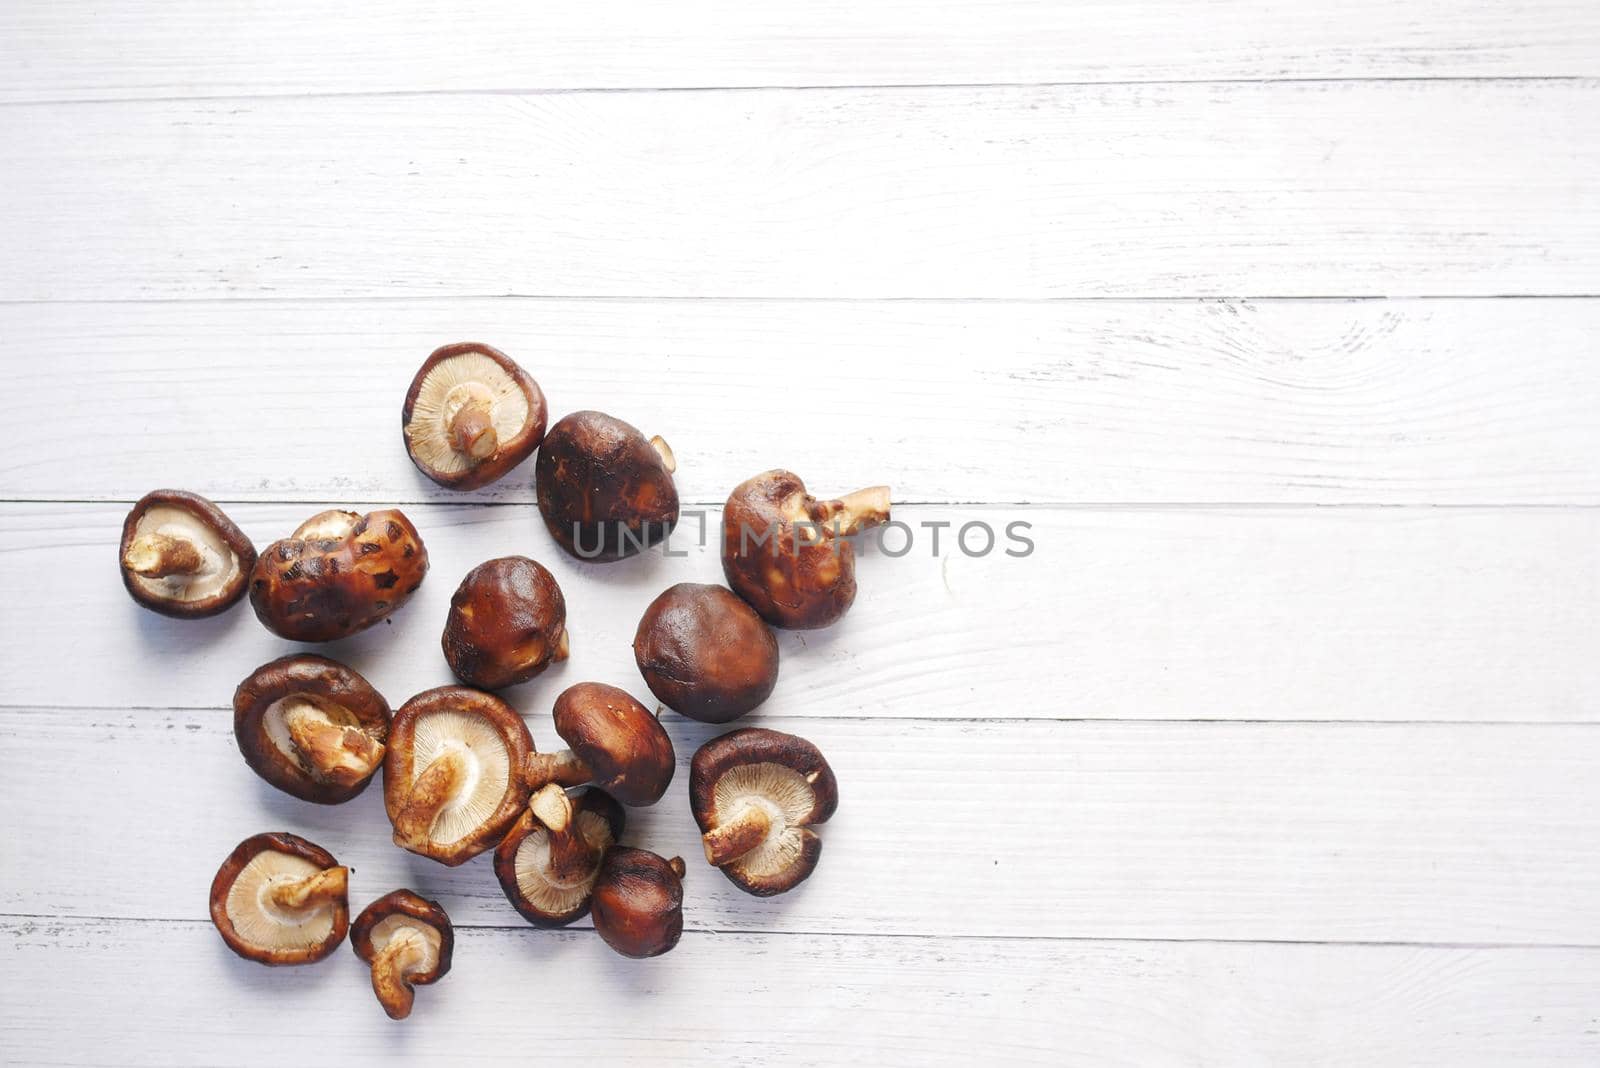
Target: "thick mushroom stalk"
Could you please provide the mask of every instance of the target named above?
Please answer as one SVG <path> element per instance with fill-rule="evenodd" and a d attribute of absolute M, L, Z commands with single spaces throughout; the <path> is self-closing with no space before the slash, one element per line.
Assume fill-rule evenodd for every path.
<path fill-rule="evenodd" d="M 373 959 L 371 967 L 372 985 L 375 993 L 386 1013 L 391 1019 L 399 1020 L 408 1018 L 413 1008 L 415 993 L 409 977 L 427 968 L 428 948 L 425 936 L 417 928 L 406 926 L 396 931 L 387 944 Z"/>
<path fill-rule="evenodd" d="M 674 453 L 668 443 L 661 436 L 657 435 L 649 438 L 649 444 L 658 454 L 666 471 L 670 473 L 675 473 L 677 467 Z"/>
<path fill-rule="evenodd" d="M 873 486 L 853 492 L 833 501 L 823 503 L 824 526 L 831 530 L 837 528 L 840 534 L 849 535 L 887 523 L 890 517 L 890 486 Z"/>
<path fill-rule="evenodd" d="M 525 784 L 532 789 L 538 790 L 551 785 L 567 788 L 581 786 L 594 780 L 595 774 L 588 763 L 569 749 L 548 753 L 530 753 L 524 765 L 523 776 Z"/>
<path fill-rule="evenodd" d="M 702 842 L 707 861 L 718 868 L 728 864 L 749 853 L 765 841 L 773 826 L 772 817 L 764 806 L 752 803 L 746 805 L 731 819 L 714 827 L 703 835 Z"/>
<path fill-rule="evenodd" d="M 406 800 L 396 814 L 394 821 L 396 843 L 406 847 L 427 844 L 433 823 L 463 783 L 468 773 L 467 757 L 458 750 L 450 749 L 438 756 L 417 777 Z"/>
<path fill-rule="evenodd" d="M 277 882 L 271 885 L 267 892 L 268 899 L 275 905 L 287 911 L 298 912 L 345 900 L 347 896 L 349 868 L 338 866 L 322 870 L 304 878 Z"/>
<path fill-rule="evenodd" d="M 563 882 L 575 882 L 593 871 L 598 854 L 578 829 L 575 822 L 575 810 L 570 798 L 561 786 L 551 783 L 537 791 L 530 797 L 529 808 L 533 815 L 546 830 L 550 851 L 550 869 L 556 879 Z"/>
<path fill-rule="evenodd" d="M 499 446 L 499 439 L 492 420 L 493 397 L 484 386 L 469 387 L 461 405 L 449 421 L 449 434 L 452 447 L 479 462 L 493 456 Z"/>
<path fill-rule="evenodd" d="M 383 759 L 384 746 L 358 728 L 333 723 L 322 711 L 308 702 L 295 705 L 284 712 L 284 722 L 293 744 L 317 780 L 342 787 L 354 786 L 368 778 Z"/>
<path fill-rule="evenodd" d="M 135 537 L 124 554 L 124 564 L 130 570 L 143 577 L 157 579 L 177 575 L 196 575 L 205 567 L 205 558 L 198 546 L 190 541 L 163 533 L 151 533 Z"/>

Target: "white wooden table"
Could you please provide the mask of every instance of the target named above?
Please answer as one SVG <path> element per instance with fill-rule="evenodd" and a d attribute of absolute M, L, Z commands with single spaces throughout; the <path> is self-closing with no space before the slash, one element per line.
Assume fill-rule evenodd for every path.
<path fill-rule="evenodd" d="M 1516 1065 L 1600 1062 L 1600 85 L 1600 15 L 1592 0 L 1348 0 L 1334 8 L 1228 0 L 875 0 L 526 3 L 11 0 L 0 8 L 0 344 L 5 461 L 0 467 L 0 803 L 9 820 L 0 861 L 0 1062 L 22 1064 L 518 1062 Z M 241 610 L 185 625 L 138 610 L 117 582 L 115 538 L 128 503 L 157 485 L 189 488 L 219 500 L 261 546 L 324 506 L 401 505 L 428 540 L 432 577 L 390 624 L 331 647 L 396 702 L 449 677 L 436 643 L 449 593 L 472 564 L 524 552 L 552 566 L 571 604 L 572 660 L 511 696 L 546 747 L 553 694 L 590 677 L 644 692 L 628 647 L 640 610 L 670 582 L 719 575 L 710 551 L 582 567 L 559 555 L 532 509 L 530 468 L 477 495 L 449 495 L 414 474 L 397 433 L 404 385 L 431 347 L 467 337 L 497 343 L 534 371 L 558 412 L 601 407 L 673 443 L 684 500 L 712 514 L 734 482 L 767 466 L 792 465 L 824 493 L 890 480 L 914 550 L 865 554 L 858 606 L 832 631 L 785 636 L 779 692 L 751 721 L 808 736 L 832 758 L 843 796 L 817 877 L 786 899 L 748 899 L 700 861 L 682 784 L 630 824 L 630 840 L 690 859 L 687 932 L 675 953 L 649 962 L 617 958 L 586 927 L 535 932 L 506 907 L 484 859 L 451 871 L 391 847 L 376 789 L 340 809 L 305 806 L 257 781 L 234 750 L 228 704 L 238 679 L 288 649 Z M 348 949 L 318 967 L 270 971 L 232 958 L 205 919 L 210 874 L 238 839 L 269 828 L 304 833 L 354 866 L 354 906 L 401 884 L 442 899 L 460 928 L 455 969 L 401 1026 L 384 1019 Z M 1031 523 L 1032 556 L 933 554 L 926 523 Z M 667 715 L 681 761 L 716 730 Z"/>

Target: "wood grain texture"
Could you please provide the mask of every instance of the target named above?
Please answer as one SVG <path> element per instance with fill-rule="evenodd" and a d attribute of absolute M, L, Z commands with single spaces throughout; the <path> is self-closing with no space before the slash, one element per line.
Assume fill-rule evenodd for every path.
<path fill-rule="evenodd" d="M 439 344 L 468 336 L 493 342 L 523 361 L 539 380 L 556 414 L 587 407 L 610 411 L 670 440 L 680 461 L 676 481 L 685 500 L 720 504 L 732 486 L 767 466 L 791 465 L 828 493 L 891 478 L 899 501 L 1382 503 L 1600 503 L 1600 300 L 1197 303 L 614 301 L 489 299 L 453 301 L 280 301 L 0 306 L 0 362 L 12 370 L 12 388 L 0 393 L 0 423 L 20 442 L 51 440 L 0 465 L 0 498 L 130 500 L 155 479 L 231 500 L 532 501 L 532 464 L 470 497 L 439 489 L 416 473 L 399 442 L 399 401 L 421 358 Z M 73 401 L 73 435 L 59 433 L 60 407 L 44 403 L 65 365 L 92 385 Z"/>
<path fill-rule="evenodd" d="M 533 294 L 695 297 L 1006 297 L 1593 294 L 1600 268 L 1600 82 L 1417 81 L 605 94 L 425 96 L 23 106 L 0 111 L 0 227 L 12 252 L 0 259 L 0 300 Z"/>

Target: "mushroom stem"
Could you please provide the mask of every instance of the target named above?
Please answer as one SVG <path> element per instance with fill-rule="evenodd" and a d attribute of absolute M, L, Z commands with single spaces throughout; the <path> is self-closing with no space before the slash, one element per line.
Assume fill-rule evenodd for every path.
<path fill-rule="evenodd" d="M 347 895 L 349 869 L 342 865 L 321 870 L 304 878 L 291 881 L 273 883 L 267 893 L 273 904 L 290 911 L 301 911 L 344 899 Z"/>
<path fill-rule="evenodd" d="M 407 925 L 397 929 L 383 949 L 374 957 L 371 967 L 372 984 L 375 994 L 389 1017 L 396 1020 L 404 1019 L 410 1015 L 414 1001 L 414 989 L 409 981 L 409 976 L 425 968 L 427 953 L 426 937 L 417 928 Z"/>
<path fill-rule="evenodd" d="M 568 632 L 563 629 L 551 658 L 556 661 L 564 661 L 570 656 L 570 642 Z"/>
<path fill-rule="evenodd" d="M 161 533 L 151 533 L 138 536 L 130 544 L 124 555 L 124 564 L 130 570 L 145 578 L 162 578 L 175 575 L 191 575 L 199 573 L 203 569 L 205 561 L 200 549 L 190 541 Z"/>
<path fill-rule="evenodd" d="M 569 749 L 552 753 L 530 753 L 523 769 L 525 785 L 537 790 L 551 783 L 566 787 L 576 787 L 593 781 L 594 773 L 587 763 Z"/>
<path fill-rule="evenodd" d="M 476 461 L 487 459 L 495 453 L 499 445 L 497 433 L 492 423 L 490 410 L 485 404 L 469 403 L 460 408 L 451 420 L 449 427 L 451 444 L 458 451 L 466 454 Z"/>
<path fill-rule="evenodd" d="M 685 863 L 681 857 L 675 856 L 667 861 L 668 866 L 680 880 L 686 876 L 686 867 Z"/>
<path fill-rule="evenodd" d="M 546 831 L 550 850 L 550 870 L 556 881 L 562 883 L 573 883 L 592 873 L 599 858 L 576 825 L 574 806 L 563 788 L 551 782 L 530 796 L 529 809 Z"/>
<path fill-rule="evenodd" d="M 747 804 L 735 817 L 714 827 L 703 835 L 702 841 L 708 863 L 720 867 L 736 860 L 757 847 L 766 839 L 772 824 L 770 815 L 762 805 Z"/>
<path fill-rule="evenodd" d="M 284 719 L 291 741 L 309 766 L 312 776 L 318 780 L 343 786 L 353 785 L 369 777 L 382 760 L 384 747 L 364 732 L 352 727 L 332 723 L 320 709 L 301 703 L 285 711 Z"/>
<path fill-rule="evenodd" d="M 675 473 L 677 467 L 674 453 L 668 443 L 658 434 L 650 439 L 649 444 L 653 447 L 660 457 L 664 466 L 669 473 Z"/>
<path fill-rule="evenodd" d="M 429 839 L 432 826 L 441 811 L 465 778 L 468 770 L 465 755 L 458 750 L 450 749 L 436 757 L 414 781 L 408 796 L 396 814 L 394 822 L 396 843 L 404 846 L 425 844 Z"/>
<path fill-rule="evenodd" d="M 849 494 L 827 505 L 829 517 L 824 525 L 838 528 L 840 533 L 848 535 L 886 523 L 890 517 L 890 486 L 873 486 Z"/>

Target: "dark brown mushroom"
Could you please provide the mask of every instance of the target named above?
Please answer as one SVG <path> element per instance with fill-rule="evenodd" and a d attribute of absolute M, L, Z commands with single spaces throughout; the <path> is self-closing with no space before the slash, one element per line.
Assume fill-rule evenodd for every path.
<path fill-rule="evenodd" d="M 543 927 L 564 926 L 586 914 L 604 853 L 621 835 L 625 821 L 624 809 L 606 793 L 592 787 L 574 799 L 554 783 L 532 793 L 527 808 L 495 851 L 495 873 L 509 902 L 531 923 Z"/>
<path fill-rule="evenodd" d="M 441 905 L 402 888 L 389 893 L 367 906 L 356 919 L 351 935 L 353 949 L 362 960 L 370 965 L 373 990 L 389 1018 L 403 1020 L 412 1012 L 415 986 L 434 984 L 450 971 L 453 952 L 453 925 Z"/>
<path fill-rule="evenodd" d="M 674 948 L 681 939 L 684 862 L 676 856 L 669 861 L 647 850 L 614 846 L 606 852 L 593 892 L 592 907 L 594 928 L 612 949 L 626 957 L 645 958 L 657 956 Z"/>
<path fill-rule="evenodd" d="M 330 509 L 302 523 L 289 538 L 272 543 L 259 557 L 250 578 L 251 603 L 259 619 L 272 633 L 297 642 L 322 642 L 347 637 L 384 619 L 413 594 L 427 573 L 428 554 L 413 524 L 397 509 L 360 514 Z"/>
<path fill-rule="evenodd" d="M 234 697 L 234 733 L 239 749 L 252 770 L 274 786 L 298 798 L 321 804 L 340 804 L 360 794 L 382 764 L 390 717 L 388 702 L 358 673 L 339 662 L 310 653 L 280 658 L 260 667 L 237 686 Z"/>
<path fill-rule="evenodd" d="M 329 956 L 344 939 L 348 929 L 348 869 L 339 865 L 330 853 L 305 839 L 288 833 L 260 833 L 241 842 L 224 861 L 211 884 L 209 903 L 211 919 L 229 948 L 241 957 L 267 965 L 279 966 L 311 963 Z"/>
<path fill-rule="evenodd" d="M 772 470 L 740 483 L 726 502 L 723 519 L 723 566 L 729 585 L 771 625 L 792 629 L 814 629 L 834 623 L 847 611 L 856 596 L 854 534 L 890 520 L 889 487 L 871 487 L 835 500 L 821 501 L 807 494 L 803 481 L 790 471 Z"/>
<path fill-rule="evenodd" d="M 813 744 L 796 736 L 759 728 L 743 728 L 710 740 L 698 750 L 691 761 L 690 794 L 692 812 L 702 832 L 707 861 L 716 866 L 741 890 L 763 897 L 787 892 L 809 876 L 819 860 L 823 841 L 811 828 L 828 820 L 836 810 L 838 796 L 837 783 L 830 766 Z"/>
<path fill-rule="evenodd" d="M 622 689 L 593 682 L 574 685 L 557 697 L 553 712 L 554 728 L 570 749 L 553 753 L 531 753 L 524 766 L 524 782 L 532 790 L 552 783 L 569 788 L 592 783 L 629 806 L 652 806 L 665 792 L 676 768 L 672 742 L 654 715 Z"/>
<path fill-rule="evenodd" d="M 173 618 L 197 618 L 219 614 L 241 599 L 246 589 L 248 577 L 256 562 L 256 551 L 248 538 L 214 503 L 198 495 L 180 490 L 155 490 L 136 502 L 124 521 L 119 549 L 119 560 L 123 581 L 130 595 L 142 606 Z"/>
<path fill-rule="evenodd" d="M 660 436 L 647 440 L 635 427 L 601 412 L 581 411 L 566 416 L 551 428 L 539 453 L 535 468 L 537 504 L 552 536 L 565 551 L 585 561 L 609 562 L 626 558 L 667 538 L 679 519 L 679 499 L 672 477 L 676 464 L 672 452 Z"/>
<path fill-rule="evenodd" d="M 544 566 L 526 557 L 515 556 L 486 561 L 468 573 L 454 594 L 442 638 L 443 653 L 454 674 L 468 685 L 491 690 L 527 681 L 543 672 L 552 662 L 565 660 L 569 654 L 565 599 L 555 579 Z"/>
<path fill-rule="evenodd" d="M 533 378 L 505 354 L 483 343 L 467 342 L 443 346 L 432 353 L 417 372 L 406 395 L 402 415 L 403 434 L 411 460 L 423 474 L 447 489 L 470 490 L 492 483 L 533 454 L 544 438 L 547 414 L 544 395 Z"/>
<path fill-rule="evenodd" d="M 527 795 L 518 775 L 534 748 L 526 726 L 515 710 L 495 696 L 463 687 L 449 686 L 426 691 L 410 699 L 393 715 L 384 765 L 385 808 L 394 828 L 393 839 L 398 846 L 451 866 L 459 865 L 493 846 L 518 816 Z"/>
<path fill-rule="evenodd" d="M 777 681 L 780 654 L 774 632 L 747 603 L 723 586 L 682 582 L 661 593 L 646 610 L 636 632 L 633 645 L 636 662 L 649 688 L 660 701 L 681 714 L 706 723 L 724 723 L 739 718 L 767 700 Z"/>

